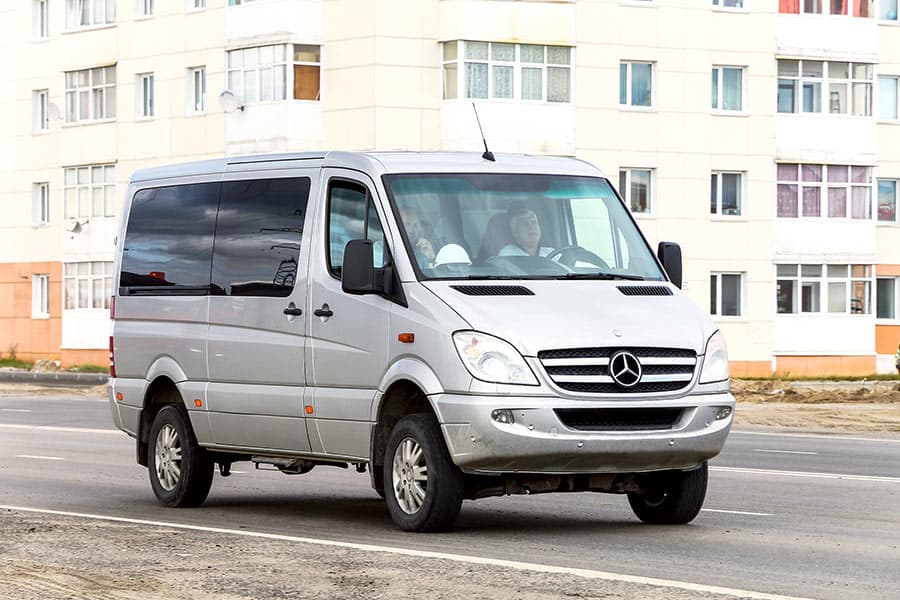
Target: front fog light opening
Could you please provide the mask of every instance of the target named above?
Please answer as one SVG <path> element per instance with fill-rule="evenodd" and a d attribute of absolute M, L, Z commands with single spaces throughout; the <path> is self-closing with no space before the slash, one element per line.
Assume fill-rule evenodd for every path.
<path fill-rule="evenodd" d="M 514 414 L 512 409 L 496 409 L 491 412 L 491 418 L 495 421 L 499 423 L 506 424 L 514 424 L 515 422 Z"/>
<path fill-rule="evenodd" d="M 732 413 L 732 408 L 726 406 L 724 407 L 718 407 L 715 413 L 715 420 L 722 420 L 728 418 Z"/>

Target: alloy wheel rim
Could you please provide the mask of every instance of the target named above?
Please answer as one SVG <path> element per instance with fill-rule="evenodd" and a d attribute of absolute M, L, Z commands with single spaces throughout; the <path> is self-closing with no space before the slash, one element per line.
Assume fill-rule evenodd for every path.
<path fill-rule="evenodd" d="M 158 433 L 155 446 L 155 468 L 157 479 L 162 488 L 167 491 L 173 491 L 180 480 L 182 460 L 182 448 L 178 434 L 174 427 L 165 423 Z"/>
<path fill-rule="evenodd" d="M 420 510 L 426 499 L 428 478 L 427 473 L 427 467 L 423 448 L 415 439 L 408 437 L 402 440 L 395 450 L 392 465 L 392 479 L 394 496 L 400 508 L 407 514 L 413 515 Z"/>

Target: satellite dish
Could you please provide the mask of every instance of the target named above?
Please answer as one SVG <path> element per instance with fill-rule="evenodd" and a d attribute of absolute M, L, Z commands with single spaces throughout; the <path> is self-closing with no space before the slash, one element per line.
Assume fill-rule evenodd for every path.
<path fill-rule="evenodd" d="M 47 107 L 47 113 L 50 121 L 62 120 L 62 116 L 59 108 L 56 104 L 52 102 L 48 102 Z"/>
<path fill-rule="evenodd" d="M 220 106 L 225 113 L 231 113 L 235 111 L 243 111 L 245 108 L 243 104 L 240 104 L 232 91 L 226 89 L 221 92 L 218 97 L 218 102 Z"/>

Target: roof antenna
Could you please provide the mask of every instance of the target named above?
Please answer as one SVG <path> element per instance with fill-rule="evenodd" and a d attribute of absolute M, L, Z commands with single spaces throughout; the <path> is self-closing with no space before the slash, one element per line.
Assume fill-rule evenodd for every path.
<path fill-rule="evenodd" d="M 492 152 L 489 151 L 477 111 L 477 109 L 474 102 L 472 104 L 475 113 L 476 119 L 481 135 L 484 145 L 485 151 L 482 155 L 482 158 L 490 161 L 495 162 L 495 158 Z"/>

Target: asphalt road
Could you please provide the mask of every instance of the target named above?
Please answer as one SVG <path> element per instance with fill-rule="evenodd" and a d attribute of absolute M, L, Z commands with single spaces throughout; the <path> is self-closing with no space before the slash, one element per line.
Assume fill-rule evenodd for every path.
<path fill-rule="evenodd" d="M 601 494 L 561 494 L 486 499 L 465 503 L 455 532 L 437 535 L 406 534 L 393 528 L 384 506 L 368 485 L 368 475 L 323 466 L 301 477 L 253 469 L 249 463 L 236 463 L 232 478 L 216 477 L 210 497 L 201 508 L 185 510 L 164 509 L 155 502 L 145 470 L 134 462 L 134 440 L 113 430 L 105 399 L 57 397 L 0 396 L 0 505 L 40 508 L 274 533 L 595 570 L 788 595 L 821 598 L 896 598 L 900 593 L 900 440 L 734 431 L 723 453 L 713 461 L 705 509 L 689 527 L 654 527 L 641 524 L 631 512 L 624 497 Z"/>

